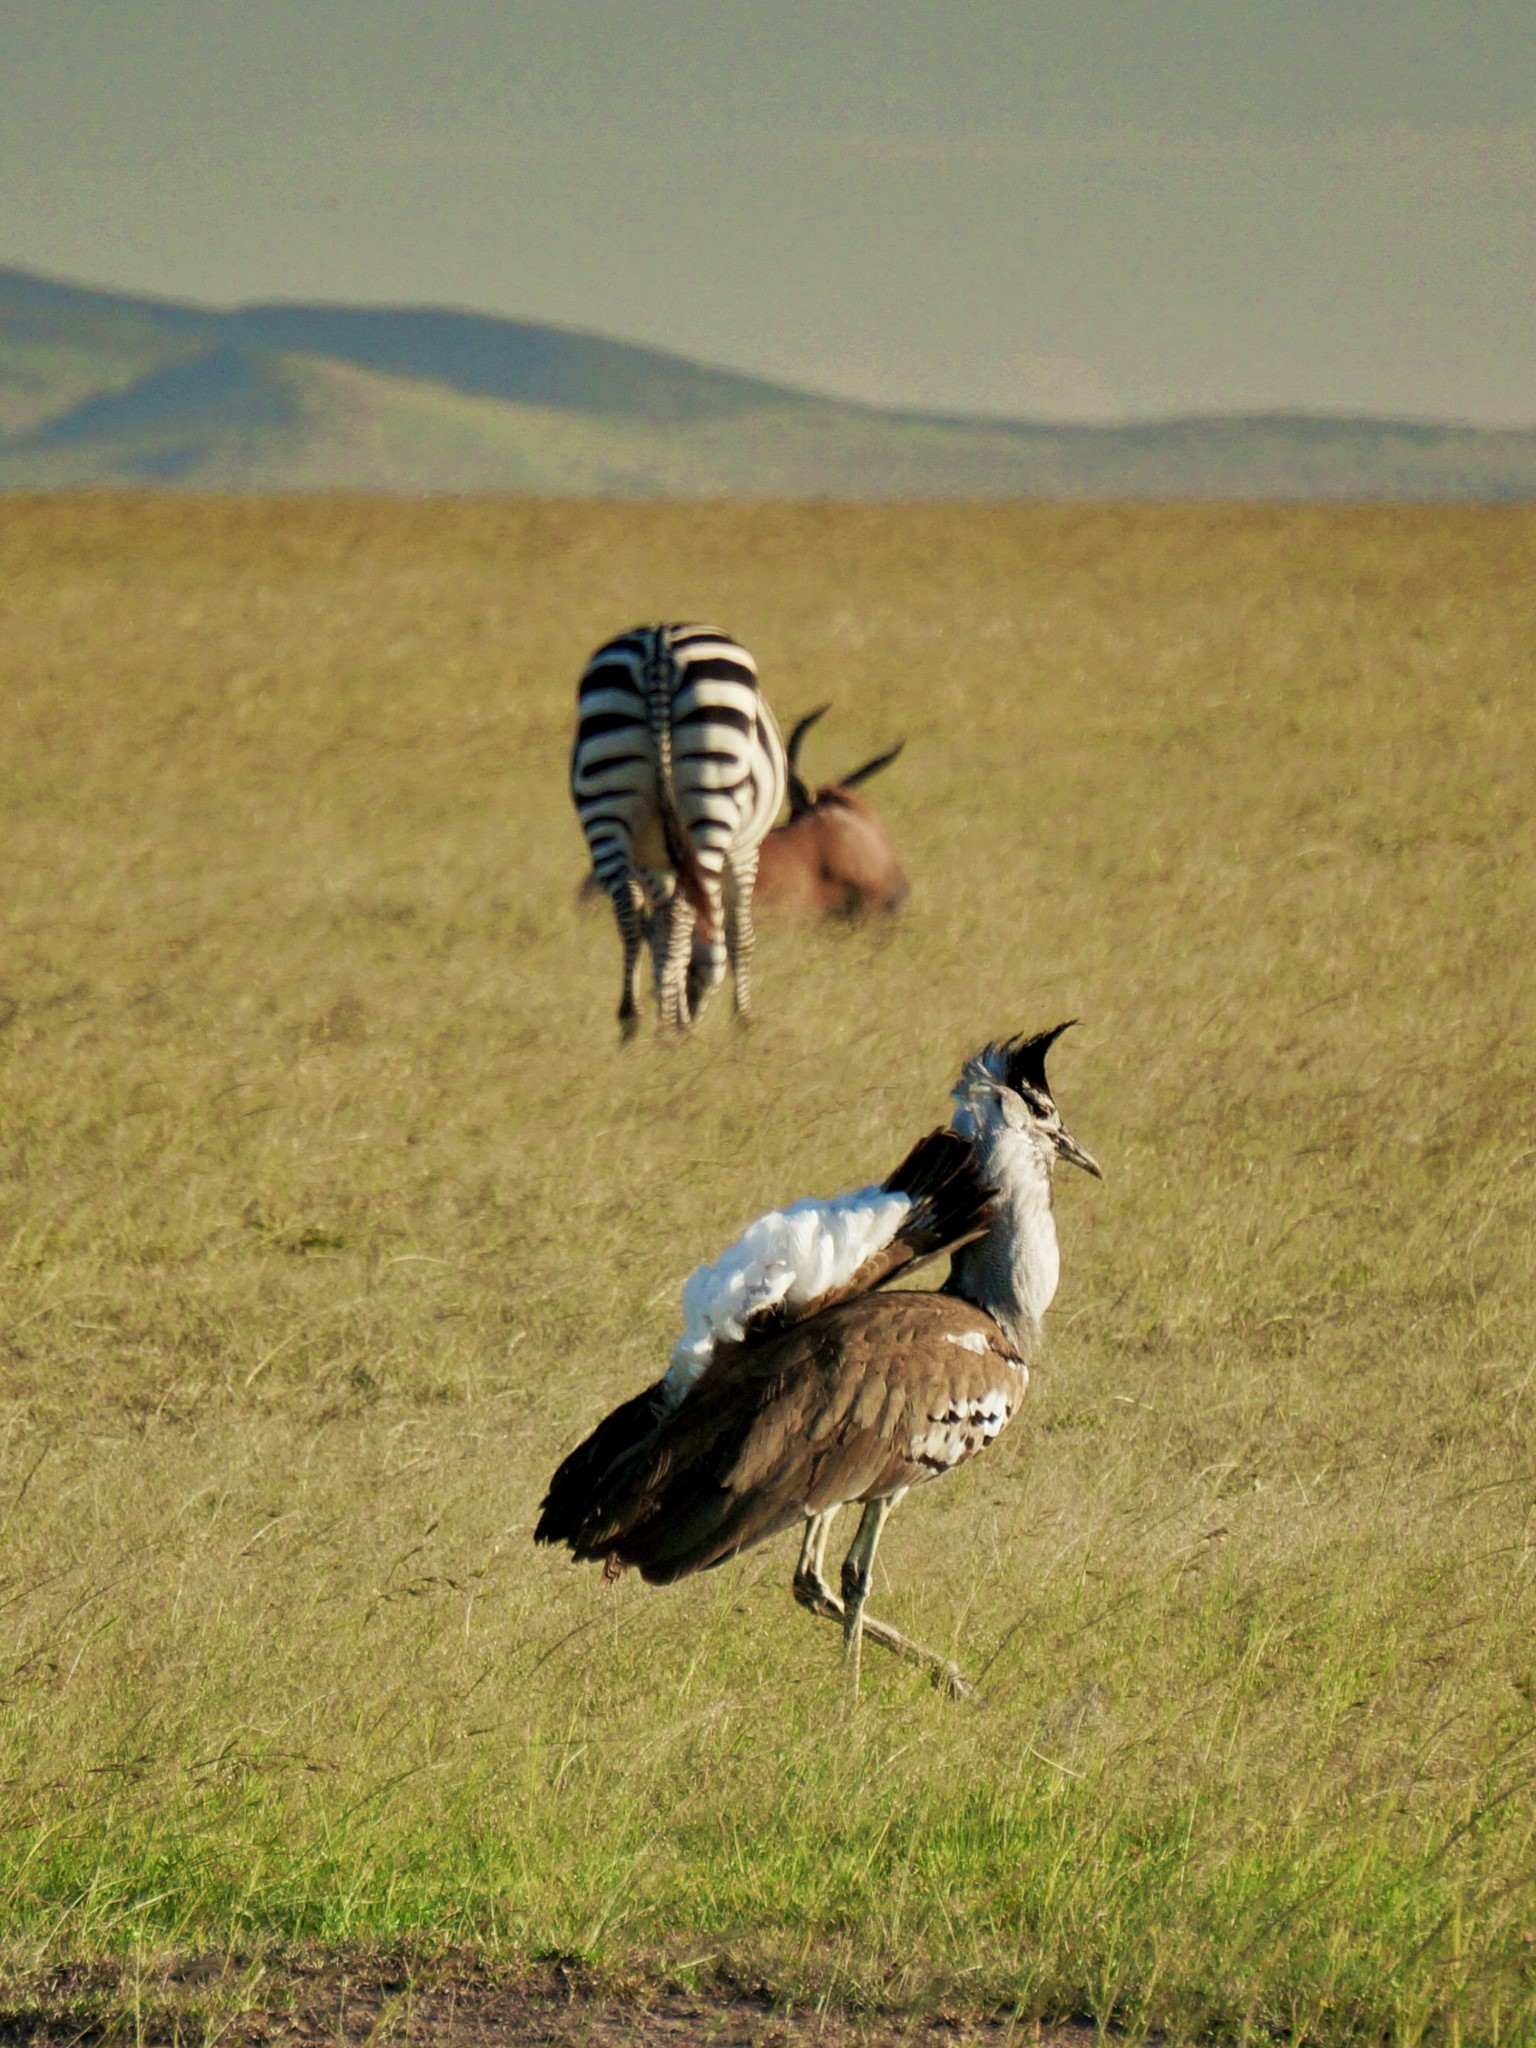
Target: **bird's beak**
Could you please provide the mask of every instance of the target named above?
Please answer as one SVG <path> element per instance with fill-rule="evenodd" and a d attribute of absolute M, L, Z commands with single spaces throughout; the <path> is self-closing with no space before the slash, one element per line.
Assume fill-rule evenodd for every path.
<path fill-rule="evenodd" d="M 1061 1157 L 1083 1169 L 1094 1177 L 1102 1180 L 1104 1176 L 1101 1168 L 1095 1159 L 1063 1127 L 1052 1133 L 1053 1141 Z"/>

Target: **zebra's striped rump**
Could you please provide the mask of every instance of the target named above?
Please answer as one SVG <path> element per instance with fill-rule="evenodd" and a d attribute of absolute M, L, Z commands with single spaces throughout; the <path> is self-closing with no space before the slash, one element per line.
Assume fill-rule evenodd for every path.
<path fill-rule="evenodd" d="M 746 964 L 751 948 L 749 904 L 758 846 L 778 815 L 787 781 L 784 751 L 749 652 L 706 625 L 672 624 L 637 627 L 607 643 L 591 657 L 582 677 L 571 769 L 571 793 L 588 843 L 594 873 L 614 902 L 626 950 L 625 998 L 619 1013 L 627 1028 L 634 1016 L 632 981 L 643 919 L 651 928 L 663 1018 L 681 1025 L 724 975 L 727 952 L 736 966 L 738 1010 L 747 1008 Z M 695 927 L 702 964 L 695 962 L 693 1003 L 682 984 Z M 733 884 L 722 937 L 723 884 Z M 655 923 L 662 916 L 667 927 L 664 957 Z"/>

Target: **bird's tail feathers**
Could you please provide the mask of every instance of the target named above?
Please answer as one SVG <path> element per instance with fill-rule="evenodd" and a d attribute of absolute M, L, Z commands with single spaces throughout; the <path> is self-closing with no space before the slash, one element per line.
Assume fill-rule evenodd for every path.
<path fill-rule="evenodd" d="M 567 1543 L 579 1557 L 603 1555 L 602 1547 L 590 1548 L 596 1536 L 615 1520 L 615 1506 L 641 1454 L 654 1438 L 663 1403 L 663 1381 L 658 1381 L 616 1408 L 563 1460 L 549 1483 L 533 1536 L 537 1543 Z"/>

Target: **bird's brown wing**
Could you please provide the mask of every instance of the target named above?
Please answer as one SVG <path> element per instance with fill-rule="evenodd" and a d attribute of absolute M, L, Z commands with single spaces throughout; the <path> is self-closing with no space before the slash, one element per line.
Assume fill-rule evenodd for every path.
<path fill-rule="evenodd" d="M 982 1311 L 954 1297 L 904 1292 L 858 1298 L 770 1339 L 720 1349 L 687 1399 L 634 1464 L 628 1481 L 571 1543 L 578 1556 L 613 1558 L 662 1583 L 712 1565 L 824 1509 L 897 1491 L 973 1456 L 1010 1419 L 1027 1379 L 996 1325 Z"/>
<path fill-rule="evenodd" d="M 972 1240 L 989 1222 L 995 1193 L 979 1172 L 970 1143 L 953 1132 L 939 1128 L 921 1139 L 883 1185 L 888 1191 L 908 1195 L 911 1206 L 895 1236 L 840 1286 L 794 1308 L 779 1304 L 752 1319 L 740 1344 L 717 1346 L 714 1361 L 670 1418 L 661 1380 L 617 1407 L 563 1460 L 550 1481 L 534 1532 L 537 1543 L 566 1542 L 582 1557 L 614 1556 L 609 1538 L 632 1519 L 635 1503 L 656 1480 L 645 1477 L 674 1455 L 678 1442 L 706 1443 L 711 1430 L 739 1424 L 747 1387 L 778 1370 L 778 1349 L 763 1367 L 747 1362 L 793 1330 L 817 1323 L 831 1308 L 863 1298 L 923 1260 Z M 733 1390 L 722 1412 L 713 1393 L 701 1406 L 701 1395 L 723 1383 Z"/>

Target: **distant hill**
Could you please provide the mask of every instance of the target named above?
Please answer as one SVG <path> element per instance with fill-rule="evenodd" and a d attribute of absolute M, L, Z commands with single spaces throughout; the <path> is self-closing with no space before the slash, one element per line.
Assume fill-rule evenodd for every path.
<path fill-rule="evenodd" d="M 1198 417 L 1132 426 L 1098 427 L 927 415 L 842 402 L 643 348 L 553 327 L 446 310 L 261 304 L 223 312 L 71 286 L 0 267 L 0 490 L 160 485 L 223 491 L 342 488 L 385 491 L 703 496 L 1504 499 L 1536 497 L 1536 430 L 1492 430 L 1378 419 L 1277 414 Z"/>

